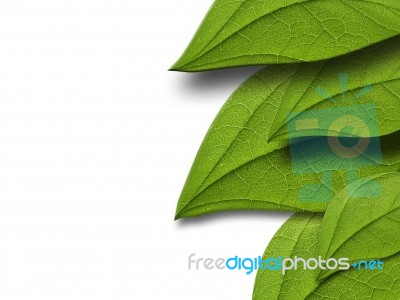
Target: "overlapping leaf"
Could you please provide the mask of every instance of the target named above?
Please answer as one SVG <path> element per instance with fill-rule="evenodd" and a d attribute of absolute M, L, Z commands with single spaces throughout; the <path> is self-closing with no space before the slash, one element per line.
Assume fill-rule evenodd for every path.
<path fill-rule="evenodd" d="M 400 173 L 388 173 L 373 176 L 361 181 L 356 181 L 340 192 L 328 208 L 321 226 L 318 245 L 318 254 L 325 258 L 336 258 L 347 257 L 352 261 L 377 259 L 381 258 L 388 257 L 400 251 Z M 319 276 L 320 280 L 330 275 L 333 271 L 325 270 Z"/>
<path fill-rule="evenodd" d="M 400 284 L 398 280 L 400 275 L 400 253 L 383 259 L 383 270 L 369 270 L 350 267 L 348 270 L 340 271 L 328 277 L 322 283 L 317 279 L 319 270 L 304 269 L 301 261 L 297 270 L 287 270 L 284 276 L 280 270 L 273 271 L 268 269 L 264 270 L 259 269 L 256 279 L 253 294 L 253 300 L 276 299 L 288 300 L 333 299 L 360 299 L 393 300 L 397 299 L 400 292 Z M 322 214 L 296 214 L 286 222 L 276 234 L 268 246 L 263 256 L 264 260 L 281 257 L 294 259 L 295 257 L 307 260 L 311 258 L 318 259 L 318 243 L 322 229 L 323 218 Z M 342 252 L 344 258 L 356 256 L 358 249 L 347 248 L 348 252 Z M 385 240 L 381 239 L 391 227 L 384 232 L 380 232 L 375 237 L 378 243 L 385 247 Z"/>
<path fill-rule="evenodd" d="M 216 0 L 187 49 L 172 69 L 183 71 L 198 71 L 228 67 L 246 65 L 300 62 L 322 60 L 345 54 L 400 34 L 400 2 L 396 0 L 278 0 L 271 1 L 247 0 Z"/>
<path fill-rule="evenodd" d="M 235 92 L 220 111 L 205 138 L 196 158 L 178 203 L 176 217 L 180 218 L 224 210 L 239 209 L 265 209 L 303 211 L 325 211 L 327 203 L 317 202 L 306 203 L 298 201 L 299 189 L 308 184 L 320 184 L 323 176 L 319 173 L 298 175 L 293 173 L 289 150 L 288 133 L 286 126 L 291 113 L 335 109 L 353 105 L 374 104 L 379 128 L 376 134 L 370 130 L 369 135 L 386 135 L 382 140 L 383 163 L 360 171 L 360 176 L 367 176 L 375 173 L 395 171 L 399 169 L 399 134 L 390 134 L 400 129 L 400 38 L 394 38 L 389 41 L 331 61 L 314 63 L 306 65 L 272 66 L 254 75 Z M 326 187 L 338 193 L 346 184 L 346 172 L 342 170 L 335 173 L 333 187 Z M 338 74 L 347 74 L 346 86 L 339 83 Z M 318 164 L 316 155 L 312 160 L 311 164 Z M 326 201 L 330 199 L 315 199 L 315 201 Z M 298 130 L 298 135 L 302 136 L 302 131 Z"/>
<path fill-rule="evenodd" d="M 305 299 L 308 300 L 319 300 L 323 299 L 336 300 L 342 300 L 346 299 L 353 300 L 398 300 L 400 293 L 400 254 L 396 254 L 391 257 L 384 260 L 384 271 L 376 271 L 366 270 L 362 271 L 354 269 L 338 273 L 333 275 L 323 282 Z"/>
<path fill-rule="evenodd" d="M 299 213 L 290 218 L 278 231 L 268 246 L 263 256 L 264 260 L 271 258 L 293 258 L 296 256 L 304 259 L 315 258 L 317 251 L 317 242 L 319 229 L 322 219 L 322 214 L 301 214 Z M 318 286 L 317 279 L 318 272 L 300 268 L 296 270 L 288 270 L 284 276 L 280 270 L 272 271 L 267 269 L 258 271 L 254 287 L 253 296 L 253 300 L 279 300 L 303 300 Z"/>

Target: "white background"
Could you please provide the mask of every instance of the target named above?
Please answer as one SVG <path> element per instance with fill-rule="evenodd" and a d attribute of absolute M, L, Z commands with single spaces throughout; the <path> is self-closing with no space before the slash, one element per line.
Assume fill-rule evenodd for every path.
<path fill-rule="evenodd" d="M 166 71 L 183 51 L 212 2 L 179 0 L 166 1 L 80 0 L 1 0 L 0 5 L 0 299 L 97 299 L 251 299 L 255 274 L 248 276 L 238 271 L 189 271 L 187 265 L 188 254 L 195 253 L 200 257 L 258 256 L 262 254 L 270 239 L 289 214 L 262 212 L 223 213 L 186 221 L 173 222 L 176 202 L 192 162 L 205 133 L 222 104 L 240 83 L 257 68 L 235 69 L 197 74 L 174 73 Z"/>

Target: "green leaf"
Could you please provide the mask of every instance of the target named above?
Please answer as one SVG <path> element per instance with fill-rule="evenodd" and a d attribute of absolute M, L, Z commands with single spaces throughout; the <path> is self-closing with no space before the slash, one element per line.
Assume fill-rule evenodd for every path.
<path fill-rule="evenodd" d="M 399 253 L 382 260 L 383 264 L 383 270 L 372 270 L 358 269 L 351 267 L 347 270 L 340 271 L 328 277 L 322 283 L 316 279 L 320 268 L 303 270 L 303 262 L 299 261 L 297 270 L 288 270 L 284 273 L 280 270 L 258 269 L 253 292 L 253 300 L 282 300 L 345 299 L 358 300 L 362 299 L 391 300 L 397 299 L 400 292 L 400 255 Z M 263 256 L 263 260 L 268 261 L 272 268 L 275 262 L 270 259 L 282 257 L 283 262 L 286 258 L 307 260 L 311 258 L 318 259 L 318 239 L 322 230 L 323 214 L 305 214 L 297 213 L 284 224 L 275 235 L 268 246 Z M 356 250 L 349 249 L 350 253 L 343 253 L 345 258 Z M 385 240 L 381 242 L 381 246 L 385 247 Z M 377 243 L 381 240 L 377 237 Z"/>
<path fill-rule="evenodd" d="M 326 201 L 327 195 L 321 197 L 310 204 L 298 201 L 299 190 L 309 183 L 319 184 L 325 175 L 320 172 L 313 174 L 293 174 L 288 141 L 289 136 L 286 124 L 291 113 L 312 113 L 318 111 L 331 111 L 327 116 L 333 120 L 336 116 L 336 110 L 355 105 L 373 104 L 379 131 L 370 131 L 368 135 L 388 135 L 400 129 L 400 111 L 399 107 L 400 85 L 400 38 L 394 38 L 384 44 L 379 44 L 356 53 L 326 62 L 311 63 L 306 65 L 278 65 L 269 67 L 254 75 L 241 86 L 230 98 L 218 114 L 207 134 L 197 155 L 179 200 L 176 213 L 176 218 L 195 216 L 223 210 L 244 209 L 262 209 L 304 211 L 325 211 L 327 204 L 319 201 Z M 358 175 L 362 177 L 379 173 L 399 170 L 400 152 L 399 135 L 395 133 L 382 139 L 383 164 L 360 170 Z M 338 192 L 347 184 L 346 172 L 339 171 L 335 173 L 333 187 L 326 187 L 327 193 Z M 347 85 L 340 84 L 338 74 L 348 74 Z M 312 134 L 299 130 L 290 132 L 299 136 Z M 311 159 L 317 164 L 318 157 L 316 153 Z M 330 95 L 322 95 L 321 89 L 325 90 Z M 367 110 L 364 117 L 371 118 Z M 356 103 L 353 98 L 358 95 Z M 366 87 L 369 91 L 364 95 Z"/>
<path fill-rule="evenodd" d="M 305 259 L 314 258 L 317 252 L 317 242 L 319 229 L 322 218 L 322 214 L 296 214 L 283 225 L 275 235 L 268 246 L 263 256 L 264 260 L 271 258 L 294 258 L 295 256 Z M 302 300 L 316 288 L 318 284 L 316 280 L 317 272 L 300 268 L 296 270 L 288 270 L 284 276 L 280 270 L 258 270 L 253 293 L 253 300 L 272 300 L 276 299 L 289 300 Z"/>
<path fill-rule="evenodd" d="M 400 254 L 396 254 L 384 260 L 384 271 L 359 270 L 353 269 L 346 271 L 336 273 L 323 282 L 305 299 L 308 300 L 319 300 L 323 299 L 336 300 L 342 300 L 346 299 L 351 300 L 359 300 L 363 299 L 367 300 L 398 300 L 400 293 Z"/>
<path fill-rule="evenodd" d="M 171 69 L 182 71 L 201 71 L 236 66 L 264 64 L 287 63 L 322 60 L 342 55 L 365 47 L 400 34 L 400 2 L 396 0 L 291 0 L 260 1 L 256 0 L 216 0 L 201 25 L 188 47 L 182 56 Z"/>
<path fill-rule="evenodd" d="M 384 174 L 375 175 L 365 180 L 357 181 L 353 183 L 336 195 L 334 200 L 327 210 L 324 218 L 322 222 L 321 229 L 318 241 L 318 254 L 325 258 L 337 258 L 346 257 L 353 261 L 378 259 L 388 257 L 400 251 L 400 173 L 388 173 Z M 325 278 L 336 271 L 328 270 L 320 272 L 319 279 Z M 369 192 L 371 197 L 365 197 Z"/>

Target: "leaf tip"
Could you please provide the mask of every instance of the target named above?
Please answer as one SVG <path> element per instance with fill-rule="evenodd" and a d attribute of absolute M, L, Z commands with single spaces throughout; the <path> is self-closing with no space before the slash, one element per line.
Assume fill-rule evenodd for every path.
<path fill-rule="evenodd" d="M 174 64 L 175 65 L 173 65 L 167 70 L 170 71 L 180 71 L 178 67 Z"/>
<path fill-rule="evenodd" d="M 191 72 L 191 70 L 184 67 L 186 66 L 181 64 L 180 65 L 179 60 L 178 62 L 172 65 L 168 70 L 169 71 L 186 72 Z"/>
<path fill-rule="evenodd" d="M 182 210 L 177 207 L 175 214 L 174 221 L 176 221 L 185 217 L 184 212 L 182 212 Z"/>
<path fill-rule="evenodd" d="M 186 67 L 185 69 L 186 64 L 185 63 L 182 59 L 182 57 L 178 59 L 169 69 L 169 71 L 186 71 Z"/>

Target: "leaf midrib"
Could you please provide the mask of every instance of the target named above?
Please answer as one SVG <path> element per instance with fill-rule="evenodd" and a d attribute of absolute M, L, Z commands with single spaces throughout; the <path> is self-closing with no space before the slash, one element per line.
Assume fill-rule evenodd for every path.
<path fill-rule="evenodd" d="M 309 219 L 306 225 L 303 229 L 300 235 L 298 241 L 304 233 L 304 232 L 307 228 L 308 224 L 316 217 L 316 214 L 313 214 Z M 281 283 L 278 296 L 278 300 L 281 299 L 281 292 L 284 281 L 285 281 L 284 277 L 283 275 L 283 279 Z M 297 242 L 291 252 L 291 257 L 295 251 L 295 250 L 298 245 Z M 317 238 L 319 237 L 315 237 L 313 238 Z"/>
<path fill-rule="evenodd" d="M 256 112 L 265 102 L 272 95 L 281 87 L 289 81 L 293 79 L 297 73 L 297 69 L 286 81 L 280 84 L 275 88 L 271 92 L 266 99 L 260 102 L 260 103 L 245 122 L 242 127 L 237 133 L 221 156 L 215 164 L 211 170 L 192 195 L 185 205 L 181 208 L 179 212 L 183 211 L 187 205 L 214 183 L 218 181 L 235 170 L 254 160 L 263 156 L 270 153 L 283 148 L 278 148 L 272 151 L 250 159 L 237 166 L 216 179 L 208 185 L 202 188 L 203 185 L 211 175 L 212 173 L 229 150 L 237 137 L 239 136 L 243 129 L 248 123 L 252 118 Z M 380 84 L 384 84 L 393 81 L 399 80 L 400 78 L 394 78 L 396 79 L 385 80 L 380 82 L 376 82 L 371 84 L 373 86 Z M 320 101 L 306 108 L 309 109 L 327 100 L 327 98 L 325 98 Z M 348 92 L 363 88 L 365 85 L 359 86 L 349 90 L 345 90 Z M 295 106 L 303 100 L 304 93 L 297 102 Z M 272 134 L 271 139 L 275 133 L 279 131 L 282 127 L 282 125 Z M 320 72 L 326 67 L 326 63 L 321 69 Z M 275 140 L 271 140 L 271 143 L 278 142 Z M 336 93 L 333 97 L 337 96 L 341 93 Z M 307 89 L 309 91 L 311 84 Z"/>
<path fill-rule="evenodd" d="M 308 225 L 316 215 L 316 213 L 312 214 L 311 214 L 306 223 L 305 223 L 297 237 L 297 239 L 295 243 L 293 248 L 290 251 L 290 255 L 292 256 L 294 252 L 297 245 L 297 242 L 303 234 L 306 229 Z M 279 282 L 279 286 L 278 299 L 279 300 L 280 298 L 282 287 L 284 281 L 284 277 L 282 274 L 282 281 Z M 262 294 L 268 287 L 266 287 L 262 289 L 261 290 L 257 295 L 258 296 Z M 270 255 L 269 254 L 268 249 L 267 247 L 266 254 Z M 288 238 L 285 236 L 283 236 L 284 239 Z"/>
<path fill-rule="evenodd" d="M 335 253 L 339 252 L 341 248 L 343 248 L 346 243 L 353 237 L 373 224 L 381 220 L 382 219 L 387 217 L 387 216 L 400 209 L 400 205 L 396 206 L 394 206 L 388 211 L 374 219 L 372 221 L 353 233 L 350 237 L 345 240 L 330 256 L 334 257 Z M 398 195 L 395 201 L 400 198 Z M 370 258 L 366 257 L 365 259 L 372 259 Z M 378 257 L 381 258 L 383 257 Z"/>
<path fill-rule="evenodd" d="M 337 227 L 347 206 L 350 205 L 350 201 L 351 197 L 347 197 L 346 202 L 342 209 L 341 210 L 334 227 L 334 232 L 332 236 L 329 240 L 330 240 L 329 244 L 327 248 L 327 253 L 323 254 L 326 259 L 329 255 L 330 256 L 336 252 L 338 250 L 335 250 L 332 254 L 328 254 L 332 251 L 330 251 L 333 241 L 337 235 L 338 233 Z M 378 174 L 371 177 L 364 183 L 370 182 L 378 178 L 383 178 L 387 176 L 391 176 L 399 173 L 393 172 L 389 172 L 391 173 Z M 368 226 L 371 222 L 369 223 L 358 230 L 357 229 L 356 233 Z M 373 222 L 378 219 L 386 215 L 386 213 L 382 216 L 378 216 Z M 355 191 L 354 189 L 353 195 L 355 192 L 363 186 L 359 186 Z M 347 239 L 346 240 L 341 246 L 350 238 L 354 235 L 354 234 Z"/>
<path fill-rule="evenodd" d="M 205 190 L 209 185 L 201 189 L 203 185 L 211 175 L 220 162 L 225 156 L 230 149 L 232 145 L 235 141 L 236 139 L 242 132 L 245 127 L 255 114 L 265 102 L 265 100 L 278 91 L 280 87 L 281 87 L 287 83 L 287 81 L 281 82 L 278 86 L 271 90 L 272 91 L 268 94 L 267 98 L 261 101 L 260 102 L 255 109 L 249 116 L 241 127 L 241 128 L 234 137 L 229 144 L 220 157 L 216 162 L 210 171 L 205 178 L 198 187 L 194 193 L 193 192 L 192 199 L 193 199 L 199 194 Z M 295 76 L 296 72 L 295 72 L 286 80 L 290 80 Z M 223 177 L 221 176 L 211 183 L 210 184 L 210 185 L 218 180 Z M 182 210 L 189 204 L 191 200 L 189 200 L 187 204 L 183 207 L 182 206 Z M 243 163 L 244 164 L 250 161 L 256 159 L 254 158 L 251 159 Z M 232 171 L 231 169 L 230 171 L 226 173 L 226 174 Z"/>
<path fill-rule="evenodd" d="M 299 213 L 319 213 L 323 211 L 308 210 L 304 208 L 273 202 L 265 200 L 247 198 L 243 197 L 244 198 L 233 199 L 229 199 L 219 200 L 197 205 L 190 208 L 181 210 L 176 216 L 176 219 L 179 219 L 183 217 L 183 215 L 195 210 L 198 210 L 209 205 L 224 203 L 228 203 L 236 201 L 247 201 L 260 203 L 265 204 L 265 203 L 274 205 L 275 206 L 279 206 L 281 211 L 292 211 L 292 210 Z M 239 209 L 231 209 L 231 211 L 234 211 Z M 251 208 L 250 208 L 247 210 L 255 210 Z M 209 213 L 214 213 L 214 211 L 213 211 Z"/>
<path fill-rule="evenodd" d="M 396 78 L 385 80 L 378 82 L 373 82 L 373 83 L 352 88 L 353 89 L 348 89 L 345 91 L 346 93 L 355 91 L 363 88 L 369 85 L 374 86 L 381 85 L 387 88 L 384 84 L 400 80 L 400 77 L 396 77 Z M 277 139 L 278 137 L 286 134 L 288 132 L 285 132 L 281 134 L 275 136 L 275 134 L 281 130 L 286 123 L 285 124 L 281 124 L 279 128 L 271 135 L 271 140 L 272 142 L 281 140 Z M 328 100 L 328 98 L 325 98 L 320 101 L 308 107 L 304 110 L 303 111 L 312 109 L 314 107 L 322 103 L 323 102 Z M 338 96 L 342 93 L 337 93 L 331 96 L 333 98 Z M 288 122 L 292 120 L 293 120 L 294 116 L 291 118 L 287 119 Z M 300 102 L 301 98 L 297 103 L 296 105 Z M 291 111 L 292 113 L 295 109 L 295 108 Z M 393 96 L 397 97 L 399 96 L 395 95 Z M 389 92 L 393 93 L 392 91 Z M 303 95 L 304 96 L 305 92 Z"/>
<path fill-rule="evenodd" d="M 229 39 L 240 31 L 270 14 L 275 13 L 283 9 L 289 8 L 289 7 L 297 5 L 304 5 L 305 2 L 317 2 L 322 0 L 309 0 L 307 1 L 293 3 L 287 6 L 281 7 L 273 11 L 271 11 L 258 17 L 258 18 L 243 26 L 209 49 L 203 53 L 200 52 L 196 57 L 192 59 L 187 63 L 186 63 L 178 68 L 182 68 L 189 67 L 193 68 L 200 67 L 200 66 L 221 61 L 222 60 L 212 61 L 205 64 L 201 63 L 196 65 L 194 63 Z M 340 1 L 355 10 L 356 12 L 361 14 L 365 17 L 369 19 L 378 25 L 388 30 L 396 32 L 395 30 L 385 27 L 378 23 L 374 20 L 367 16 L 363 13 L 356 9 L 344 0 Z M 364 2 L 371 3 L 369 4 L 374 5 L 381 6 L 386 8 L 385 5 L 369 1 L 361 0 Z M 233 57 L 229 58 L 229 59 L 241 57 L 250 55 L 239 55 L 241 56 Z M 391 8 L 400 12 L 400 10 L 392 7 Z M 358 3 L 354 0 L 353 0 L 347 0 L 349 1 Z M 215 38 L 217 34 L 212 38 L 212 39 L 216 39 Z M 281 57 L 281 54 L 275 56 Z M 287 58 L 294 59 L 296 58 L 288 57 Z M 224 23 L 223 28 L 227 25 Z M 257 54 L 253 54 L 249 56 L 257 55 Z M 266 55 L 265 54 L 259 54 L 260 55 Z M 205 49 L 203 47 L 202 51 Z M 237 12 L 235 11 L 234 15 Z"/>
<path fill-rule="evenodd" d="M 244 0 L 228 19 L 207 44 L 199 51 L 197 55 L 192 58 L 189 62 L 184 64 L 182 67 L 184 67 L 193 63 L 200 58 L 217 47 L 232 36 L 236 34 L 241 30 L 247 26 L 268 15 L 276 12 L 282 9 L 288 8 L 294 5 L 306 2 L 316 1 L 320 1 L 318 0 L 301 0 L 298 2 L 296 2 L 286 6 L 280 7 L 274 10 L 272 10 L 260 16 L 259 16 L 254 20 L 248 23 L 241 27 L 237 30 L 209 49 L 207 51 L 203 52 L 215 39 L 218 35 L 226 26 L 238 12 L 241 7 L 246 3 L 246 0 Z"/>

